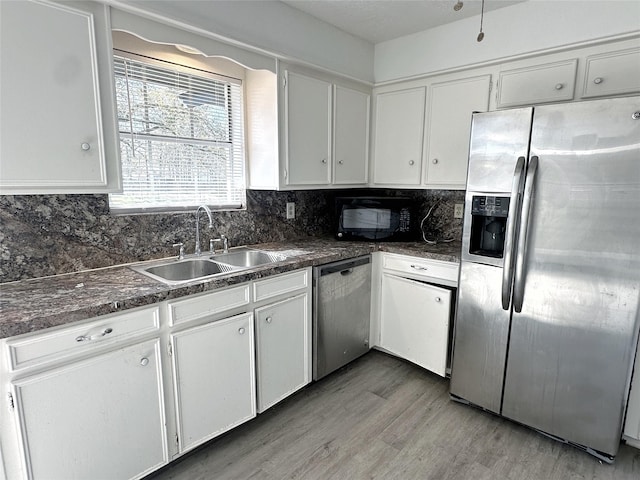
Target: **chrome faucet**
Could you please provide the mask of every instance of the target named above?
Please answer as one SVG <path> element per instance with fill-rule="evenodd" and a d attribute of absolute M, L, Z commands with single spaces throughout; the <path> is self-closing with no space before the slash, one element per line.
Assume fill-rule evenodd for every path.
<path fill-rule="evenodd" d="M 214 246 L 215 243 L 220 242 L 222 243 L 223 253 L 228 253 L 228 238 L 224 235 L 220 235 L 220 238 L 210 239 L 210 253 L 212 254 L 216 254 Z"/>
<path fill-rule="evenodd" d="M 208 206 L 202 205 L 197 208 L 196 213 L 196 229 L 195 248 L 195 252 L 194 250 L 195 255 L 201 255 L 200 239 L 199 222 L 199 214 L 201 209 L 205 211 L 208 217 L 209 223 L 209 229 L 213 228 L 213 224 L 212 219 L 211 212 Z"/>

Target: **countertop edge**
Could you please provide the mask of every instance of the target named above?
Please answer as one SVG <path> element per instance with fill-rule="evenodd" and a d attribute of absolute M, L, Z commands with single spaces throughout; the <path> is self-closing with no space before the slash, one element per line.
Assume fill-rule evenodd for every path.
<path fill-rule="evenodd" d="M 132 270 L 128 265 L 122 265 L 49 277 L 32 279 L 0 285 L 0 339 L 3 339 L 132 309 L 251 281 L 303 268 L 321 265 L 378 251 L 450 262 L 459 263 L 460 243 L 454 243 L 433 247 L 420 243 L 392 243 L 344 242 L 317 239 L 304 241 L 249 245 L 250 248 L 275 251 L 296 251 L 296 255 L 277 263 L 231 273 L 221 277 L 174 286 L 164 284 Z"/>

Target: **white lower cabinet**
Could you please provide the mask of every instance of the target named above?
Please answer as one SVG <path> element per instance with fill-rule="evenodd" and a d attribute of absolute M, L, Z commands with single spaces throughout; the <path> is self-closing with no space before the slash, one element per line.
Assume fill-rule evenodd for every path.
<path fill-rule="evenodd" d="M 155 339 L 98 355 L 90 359 L 76 362 L 13 382 L 13 392 L 27 475 L 31 479 L 65 479 L 115 478 L 122 479 L 139 478 L 165 464 L 168 460 L 166 440 L 159 339 Z"/>
<path fill-rule="evenodd" d="M 380 344 L 382 348 L 440 375 L 445 377 L 447 357 L 451 291 L 417 281 L 384 273 L 382 278 L 381 317 L 381 329 Z"/>
<path fill-rule="evenodd" d="M 310 382 L 310 364 L 311 354 L 309 348 L 310 331 L 309 304 L 309 296 L 306 292 L 294 297 L 256 309 L 255 313 L 256 325 L 257 382 L 258 388 L 258 411 L 262 412 L 304 386 Z"/>
<path fill-rule="evenodd" d="M 252 418 L 311 381 L 311 267 L 259 280 L 95 318 L 69 325 L 0 340 L 0 459 L 0 478 L 37 480 L 138 479 L 161 467 L 174 458 Z"/>
<path fill-rule="evenodd" d="M 372 324 L 372 337 L 377 347 L 412 362 L 441 376 L 446 376 L 448 360 L 452 305 L 455 298 L 453 288 L 457 286 L 459 264 L 454 263 L 387 253 L 381 253 L 374 256 L 374 270 L 379 274 L 379 282 L 373 290 L 378 299 Z"/>
<path fill-rule="evenodd" d="M 254 343 L 252 313 L 246 313 L 191 328 L 171 335 L 175 396 L 180 454 L 256 416 L 255 397 Z"/>

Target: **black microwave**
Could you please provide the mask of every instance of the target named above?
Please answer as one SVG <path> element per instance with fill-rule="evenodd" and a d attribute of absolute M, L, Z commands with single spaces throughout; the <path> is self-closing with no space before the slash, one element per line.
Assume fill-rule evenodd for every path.
<path fill-rule="evenodd" d="M 389 241 L 415 241 L 412 222 L 412 200 L 405 197 L 337 197 L 335 202 L 337 223 L 336 236 L 338 240 L 366 240 Z"/>

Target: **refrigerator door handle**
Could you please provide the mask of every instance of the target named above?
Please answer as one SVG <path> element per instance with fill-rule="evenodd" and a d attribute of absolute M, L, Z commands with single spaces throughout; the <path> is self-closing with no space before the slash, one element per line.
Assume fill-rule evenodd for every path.
<path fill-rule="evenodd" d="M 524 277 L 525 273 L 524 269 L 526 242 L 529 221 L 530 211 L 532 203 L 533 188 L 539 160 L 537 156 L 532 156 L 529 162 L 525 181 L 525 185 L 521 215 L 520 220 L 520 230 L 518 238 L 517 252 L 515 266 L 514 286 L 513 303 L 515 312 L 520 313 L 522 309 L 524 292 Z"/>
<path fill-rule="evenodd" d="M 519 209 L 519 201 L 522 191 L 524 176 L 523 176 L 525 161 L 525 157 L 518 157 L 514 171 L 509 207 L 504 248 L 505 253 L 502 280 L 502 308 L 507 311 L 510 307 L 511 291 L 513 280 L 513 255 L 516 227 L 516 219 Z"/>

